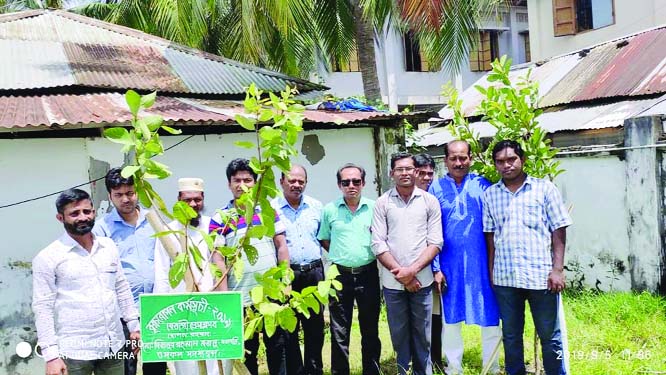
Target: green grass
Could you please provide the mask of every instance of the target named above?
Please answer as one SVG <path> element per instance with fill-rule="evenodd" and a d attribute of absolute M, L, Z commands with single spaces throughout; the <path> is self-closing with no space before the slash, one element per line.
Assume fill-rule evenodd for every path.
<path fill-rule="evenodd" d="M 602 294 L 587 292 L 568 292 L 563 297 L 568 333 L 571 375 L 579 375 L 666 374 L 666 299 L 646 293 L 614 293 Z M 463 361 L 465 375 L 479 375 L 482 369 L 480 328 L 474 326 L 463 326 L 463 335 L 466 348 Z M 397 373 L 386 317 L 383 310 L 379 325 L 382 346 L 381 363 L 383 373 L 388 375 Z M 353 320 L 350 354 L 351 374 L 361 374 L 361 353 L 358 320 Z M 525 358 L 529 370 L 534 371 L 534 330 L 529 309 L 526 313 L 525 342 Z M 327 328 L 323 352 L 325 373 L 330 374 L 330 334 Z M 500 350 L 500 364 L 503 368 L 503 350 Z M 267 373 L 265 365 L 262 370 Z"/>

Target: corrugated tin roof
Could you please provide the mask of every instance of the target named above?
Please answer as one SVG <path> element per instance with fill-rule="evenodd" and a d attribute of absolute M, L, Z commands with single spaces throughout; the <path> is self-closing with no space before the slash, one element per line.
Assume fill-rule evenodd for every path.
<path fill-rule="evenodd" d="M 58 128 L 93 128 L 111 125 L 128 125 L 131 118 L 122 93 L 100 93 L 98 94 L 69 95 L 17 96 L 0 96 L 0 132 L 27 130 L 42 130 Z M 154 106 L 142 114 L 155 114 L 163 116 L 167 124 L 216 125 L 235 125 L 234 115 L 245 112 L 240 102 L 158 96 Z M 318 110 L 306 110 L 304 114 L 305 122 L 332 124 L 350 124 L 376 119 L 394 119 L 402 116 L 399 114 L 384 112 L 341 112 Z"/>
<path fill-rule="evenodd" d="M 254 82 L 262 89 L 272 91 L 283 90 L 287 84 L 297 87 L 300 92 L 327 89 L 320 85 L 189 48 L 139 31 L 59 10 L 41 10 L 0 15 L 0 54 L 3 58 L 3 68 L 0 72 L 0 90 L 24 90 L 70 86 L 79 86 L 97 88 L 156 90 L 160 92 L 229 95 L 242 95 L 249 84 Z"/>
<path fill-rule="evenodd" d="M 653 112 L 652 108 L 661 105 L 662 114 L 666 113 L 666 105 L 660 104 L 666 102 L 666 95 L 662 97 L 639 100 L 627 100 L 609 104 L 587 106 L 550 111 L 546 110 L 542 115 L 537 118 L 541 128 L 550 133 L 561 131 L 569 131 L 593 129 L 612 128 L 622 126 L 625 120 L 640 115 L 645 115 L 646 111 Z M 424 147 L 442 145 L 455 139 L 445 127 L 435 127 L 416 133 L 420 138 L 419 145 Z M 482 137 L 491 137 L 496 133 L 496 129 L 488 123 L 479 121 L 471 124 L 472 129 Z"/>
<path fill-rule="evenodd" d="M 527 76 L 528 68 L 532 70 L 531 79 L 539 83 L 539 107 L 544 108 L 565 104 L 588 102 L 600 99 L 622 98 L 666 93 L 666 25 L 613 40 L 538 63 L 523 64 L 512 69 L 511 78 Z M 469 87 L 461 96 L 464 111 L 467 116 L 475 115 L 476 108 L 483 98 L 474 87 Z M 451 119 L 451 112 L 446 107 L 439 112 L 441 119 Z M 487 87 L 486 77 L 482 77 L 476 84 Z"/>

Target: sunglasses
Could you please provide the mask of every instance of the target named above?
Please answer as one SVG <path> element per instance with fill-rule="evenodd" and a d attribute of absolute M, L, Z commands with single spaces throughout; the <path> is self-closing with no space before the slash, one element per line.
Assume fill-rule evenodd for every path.
<path fill-rule="evenodd" d="M 357 187 L 362 185 L 362 180 L 360 179 L 347 179 L 345 180 L 341 180 L 340 183 L 343 187 L 349 187 L 351 183 L 352 184 Z"/>

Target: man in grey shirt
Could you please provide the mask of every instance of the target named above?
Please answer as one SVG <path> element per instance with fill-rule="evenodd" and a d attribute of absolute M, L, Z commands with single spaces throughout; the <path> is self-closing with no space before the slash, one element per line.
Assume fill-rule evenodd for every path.
<path fill-rule="evenodd" d="M 111 239 L 94 236 L 91 232 L 94 224 L 95 212 L 87 192 L 77 189 L 70 189 L 60 194 L 56 201 L 57 219 L 64 224 L 65 234 L 38 253 L 32 262 L 33 280 L 33 308 L 38 336 L 38 344 L 46 364 L 46 375 L 90 375 L 93 371 L 97 375 L 123 375 L 123 351 L 125 340 L 120 318 L 126 323 L 130 331 L 130 339 L 137 343 L 140 338 L 138 316 L 128 282 L 124 275 L 116 246 Z"/>
<path fill-rule="evenodd" d="M 384 194 L 376 201 L 372 225 L 372 248 L 381 264 L 381 277 L 387 309 L 387 315 L 393 346 L 397 354 L 397 359 L 400 375 L 407 374 L 412 362 L 412 373 L 416 375 L 432 375 L 432 366 L 430 354 L 433 274 L 429 264 L 440 250 L 442 243 L 441 212 L 436 198 L 415 186 L 416 169 L 413 156 L 408 153 L 398 153 L 391 157 L 391 176 L 395 183 L 395 187 Z"/>

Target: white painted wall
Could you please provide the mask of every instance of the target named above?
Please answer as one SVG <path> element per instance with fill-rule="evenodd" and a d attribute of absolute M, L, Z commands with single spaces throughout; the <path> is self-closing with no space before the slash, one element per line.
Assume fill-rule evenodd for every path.
<path fill-rule="evenodd" d="M 14 352 L 16 344 L 21 341 L 36 342 L 31 306 L 31 275 L 29 263 L 36 254 L 62 233 L 63 227 L 55 218 L 54 196 L 0 210 L 0 225 L 3 241 L 0 253 L 0 343 L 0 374 L 27 375 L 43 373 L 43 362 L 39 358 L 24 362 L 19 361 Z M 88 181 L 89 157 L 109 162 L 113 166 L 121 165 L 123 159 L 119 146 L 101 138 L 73 138 L 69 139 L 40 139 L 0 140 L 0 175 L 4 176 L 0 206 L 65 189 Z M 209 215 L 230 200 L 225 172 L 228 162 L 234 158 L 251 156 L 249 151 L 232 145 L 235 140 L 252 140 L 248 133 L 238 134 L 196 136 L 167 152 L 160 160 L 170 166 L 174 176 L 168 180 L 155 182 L 156 189 L 171 205 L 176 199 L 176 181 L 178 177 L 202 177 L 206 184 L 206 204 Z M 308 168 L 309 179 L 306 193 L 326 203 L 338 197 L 339 191 L 336 185 L 335 172 L 343 163 L 354 162 L 367 169 L 365 197 L 377 198 L 376 186 L 375 153 L 372 129 L 368 128 L 306 131 L 302 133 L 297 146 L 300 151 L 303 135 L 316 134 L 325 150 L 324 158 L 312 166 L 301 153 L 293 160 Z M 183 140 L 183 136 L 163 137 L 166 147 Z M 18 364 L 9 366 L 12 360 Z M 82 187 L 89 192 L 91 187 Z"/>
<path fill-rule="evenodd" d="M 662 0 L 613 0 L 614 4 L 615 23 L 609 26 L 598 29 L 588 30 L 575 35 L 554 37 L 552 0 L 528 0 L 528 8 L 530 23 L 530 38 L 533 62 L 581 49 L 616 38 L 666 23 L 666 3 Z"/>
<path fill-rule="evenodd" d="M 598 286 L 601 290 L 631 290 L 631 281 L 628 258 L 629 254 L 628 220 L 625 200 L 626 190 L 626 178 L 625 163 L 615 156 L 560 158 L 562 167 L 566 172 L 558 176 L 555 181 L 562 194 L 567 206 L 572 206 L 571 214 L 574 224 L 567 230 L 567 245 L 565 259 L 568 271 L 567 276 L 568 281 L 584 279 L 584 285 L 590 287 Z M 617 270 L 624 268 L 623 272 Z"/>
<path fill-rule="evenodd" d="M 390 31 L 375 44 L 375 55 L 382 96 L 385 103 L 389 103 L 389 96 L 395 92 L 395 99 L 399 105 L 418 104 L 441 104 L 445 102 L 445 98 L 441 94 L 443 86 L 449 82 L 455 83 L 455 78 L 444 69 L 438 72 L 405 72 L 405 59 L 402 35 L 394 31 Z M 503 10 L 504 16 L 500 19 L 491 18 L 483 26 L 491 29 L 504 28 L 510 29 L 500 34 L 500 54 L 506 54 L 510 56 L 515 64 L 524 63 L 524 50 L 521 37 L 518 33 L 528 29 L 528 23 L 517 21 L 516 12 L 527 13 L 527 9 L 523 7 L 516 7 L 509 10 Z M 330 92 L 338 97 L 357 96 L 363 95 L 363 86 L 360 72 L 326 72 L 322 67 L 317 75 L 325 85 L 331 88 Z M 461 77 L 462 89 L 467 88 L 485 75 L 485 72 L 470 72 L 469 63 L 465 62 L 462 66 Z"/>

